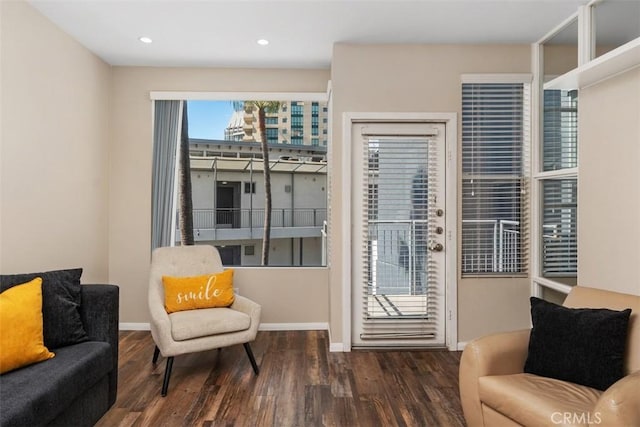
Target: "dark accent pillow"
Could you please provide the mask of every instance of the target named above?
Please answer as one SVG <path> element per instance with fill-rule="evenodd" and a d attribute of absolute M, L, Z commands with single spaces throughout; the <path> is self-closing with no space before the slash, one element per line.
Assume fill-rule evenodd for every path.
<path fill-rule="evenodd" d="M 82 268 L 61 270 L 38 273 L 7 275 L 0 275 L 0 292 L 19 284 L 26 283 L 36 277 L 42 277 L 42 288 L 43 300 L 42 304 L 44 345 L 51 349 L 87 341 L 88 337 L 84 328 L 79 311 L 81 303 L 81 295 L 80 278 L 82 274 Z"/>
<path fill-rule="evenodd" d="M 551 303 L 535 297 L 530 297 L 533 328 L 531 332 L 524 372 L 571 382 L 602 390 L 606 389 L 624 376 L 624 355 L 626 346 L 628 322 L 632 309 L 617 311 L 608 309 L 570 308 Z"/>

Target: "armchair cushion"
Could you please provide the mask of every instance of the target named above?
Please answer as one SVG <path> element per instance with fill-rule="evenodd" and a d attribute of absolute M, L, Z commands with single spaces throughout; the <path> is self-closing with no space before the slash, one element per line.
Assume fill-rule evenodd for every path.
<path fill-rule="evenodd" d="M 559 415 L 567 413 L 589 415 L 602 393 L 596 389 L 555 379 L 543 377 L 531 374 L 521 373 L 522 374 L 487 376 L 479 377 L 479 395 L 482 402 L 500 413 L 506 414 L 520 425 L 535 426 L 553 425 Z"/>
<path fill-rule="evenodd" d="M 524 372 L 571 382 L 600 390 L 604 390 L 624 376 L 624 358 L 627 336 L 627 330 L 631 309 L 619 311 L 606 309 L 578 308 L 568 308 L 551 303 L 535 297 L 531 297 L 531 313 L 533 326 L 528 347 L 528 354 L 524 368 Z"/>
<path fill-rule="evenodd" d="M 213 308 L 209 309 L 203 309 L 182 311 L 170 314 L 172 338 L 177 341 L 191 340 L 196 338 L 245 330 L 249 329 L 251 322 L 250 316 L 242 312 L 227 308 Z"/>

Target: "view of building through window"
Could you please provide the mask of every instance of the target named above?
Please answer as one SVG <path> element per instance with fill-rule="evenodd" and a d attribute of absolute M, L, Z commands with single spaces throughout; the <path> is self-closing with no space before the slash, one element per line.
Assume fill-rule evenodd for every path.
<path fill-rule="evenodd" d="M 265 191 L 263 157 L 261 146 L 260 120 L 257 108 L 249 102 L 235 101 L 188 101 L 189 139 L 194 231 L 195 244 L 209 244 L 218 247 L 224 265 L 247 266 L 261 265 L 265 211 Z M 327 102 L 293 100 L 277 102 L 277 111 L 266 110 L 264 124 L 268 146 L 272 200 L 269 254 L 268 266 L 325 266 L 326 250 L 327 187 Z M 175 233 L 178 245 L 180 233 Z"/>

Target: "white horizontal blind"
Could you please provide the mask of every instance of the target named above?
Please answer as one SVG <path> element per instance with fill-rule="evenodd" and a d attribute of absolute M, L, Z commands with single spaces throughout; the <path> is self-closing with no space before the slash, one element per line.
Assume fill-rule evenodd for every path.
<path fill-rule="evenodd" d="M 527 245 L 528 218 L 526 209 L 528 188 L 527 173 L 528 160 L 527 156 L 530 127 L 530 85 L 525 83 L 462 83 L 462 165 L 463 171 L 462 194 L 462 274 L 511 274 L 526 273 L 528 258 L 526 251 Z"/>
<path fill-rule="evenodd" d="M 543 243 L 542 266 L 542 273 L 544 277 L 573 276 L 577 275 L 577 178 L 561 179 L 546 180 L 542 182 L 542 197 L 543 201 L 542 212 L 542 239 Z"/>
<path fill-rule="evenodd" d="M 437 325 L 436 311 L 443 308 L 436 307 L 437 298 L 432 297 L 437 272 L 427 246 L 432 239 L 434 198 L 429 196 L 429 189 L 436 178 L 436 161 L 434 153 L 434 144 L 424 137 L 380 137 L 370 136 L 364 145 L 364 192 L 367 196 L 363 202 L 363 247 L 361 252 L 364 260 L 361 340 L 412 339 L 434 337 Z"/>
<path fill-rule="evenodd" d="M 543 117 L 543 171 L 549 171 L 577 167 L 577 145 L 578 93 L 575 89 L 571 91 L 561 90 L 544 90 Z"/>

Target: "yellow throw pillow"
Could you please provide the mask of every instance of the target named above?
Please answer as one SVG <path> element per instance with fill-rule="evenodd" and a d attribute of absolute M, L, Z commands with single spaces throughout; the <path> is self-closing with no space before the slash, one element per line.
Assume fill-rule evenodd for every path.
<path fill-rule="evenodd" d="M 31 364 L 52 358 L 56 355 L 49 351 L 43 344 L 42 286 L 42 278 L 36 278 L 27 283 L 11 287 L 0 294 L 0 374 Z"/>
<path fill-rule="evenodd" d="M 163 282 L 165 294 L 165 308 L 168 313 L 186 310 L 219 307 L 228 307 L 234 302 L 233 279 L 233 269 L 229 269 L 221 273 L 189 277 L 179 277 L 163 276 Z"/>

